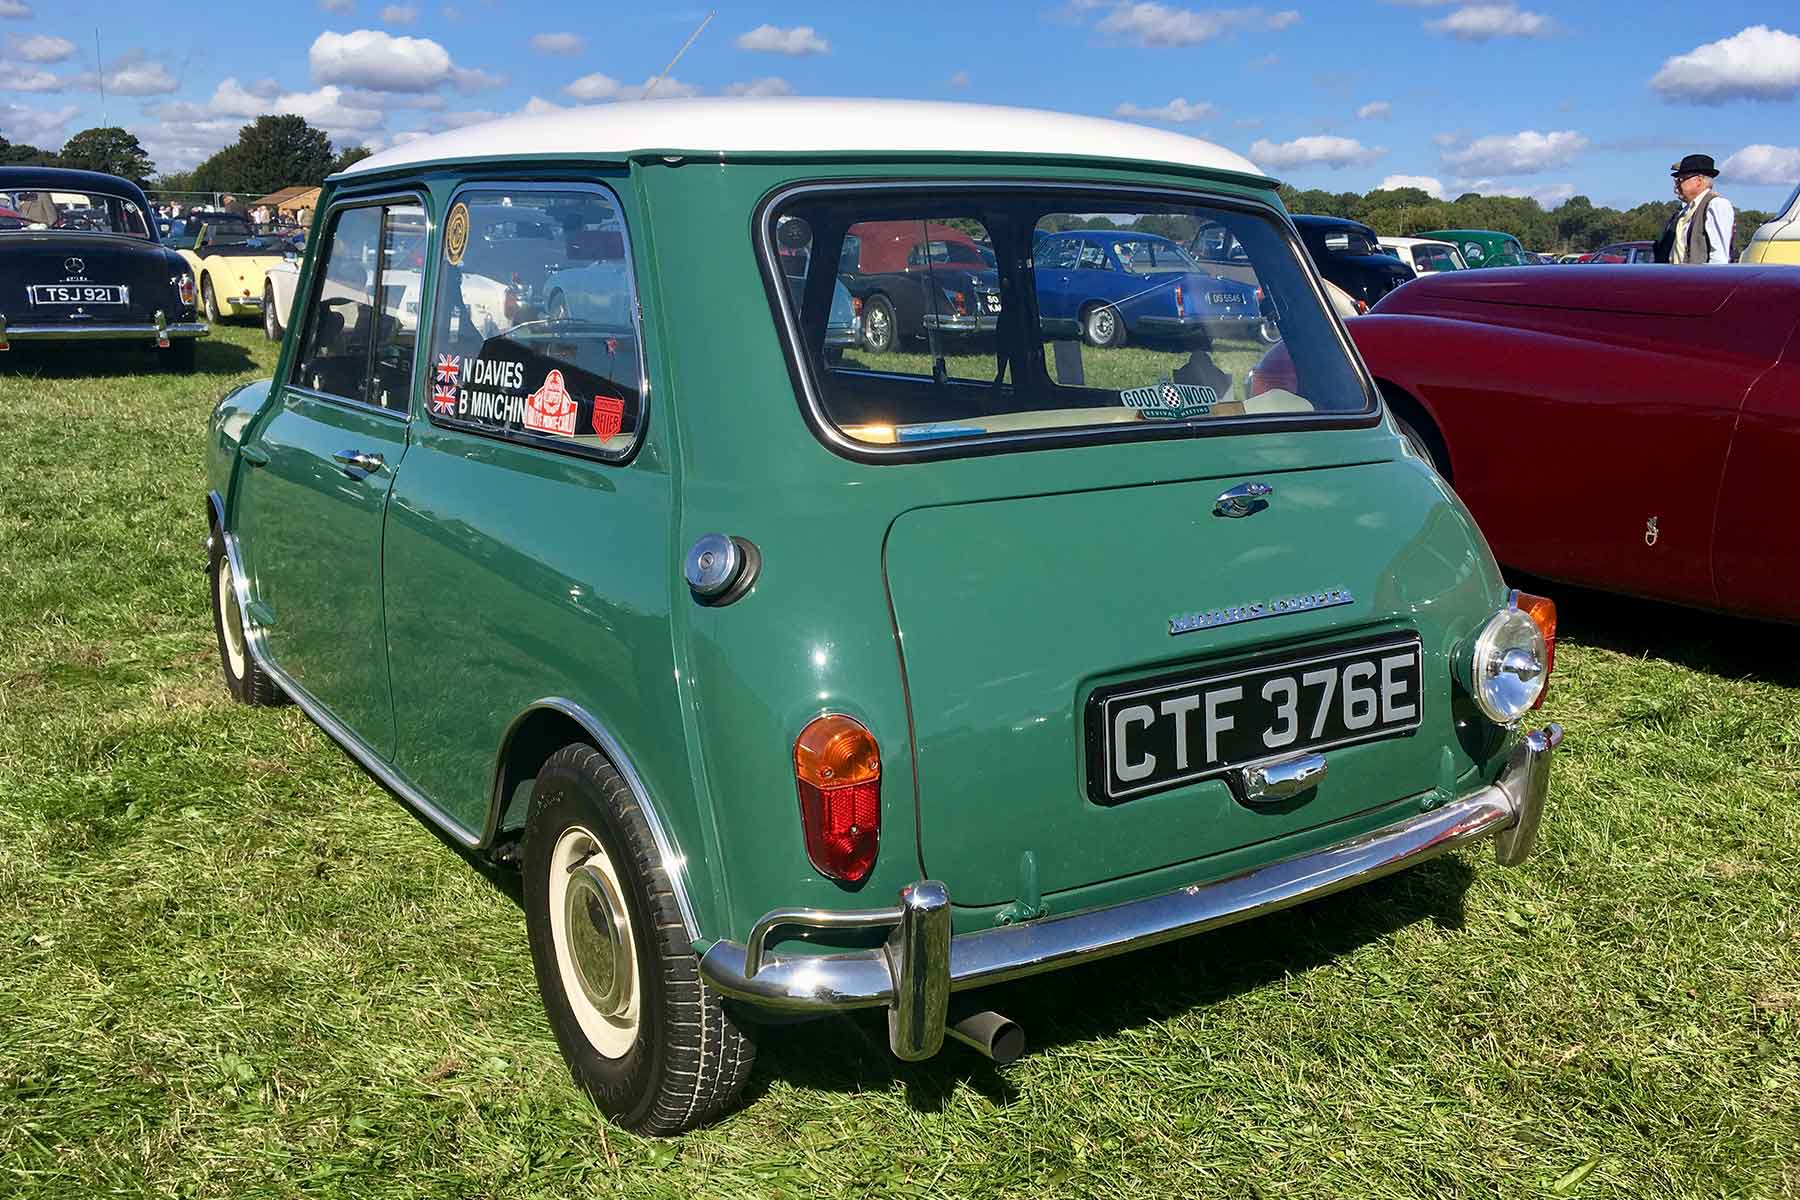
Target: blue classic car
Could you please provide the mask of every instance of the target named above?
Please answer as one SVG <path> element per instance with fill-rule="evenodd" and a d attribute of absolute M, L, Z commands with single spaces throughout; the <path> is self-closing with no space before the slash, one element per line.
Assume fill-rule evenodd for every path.
<path fill-rule="evenodd" d="M 1078 336 L 1095 347 L 1121 346 L 1128 337 L 1145 343 L 1184 344 L 1209 337 L 1242 336 L 1264 328 L 1256 286 L 1210 273 L 1189 252 L 1167 237 L 1126 230 L 1073 230 L 1044 237 L 1036 247 L 1036 287 L 1041 326 L 1046 334 Z"/>

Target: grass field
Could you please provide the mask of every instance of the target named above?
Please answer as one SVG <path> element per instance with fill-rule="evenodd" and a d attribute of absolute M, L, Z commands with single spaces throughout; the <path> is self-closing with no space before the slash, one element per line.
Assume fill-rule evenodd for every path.
<path fill-rule="evenodd" d="M 1566 631 L 1548 713 L 1568 726 L 1540 854 L 1512 872 L 1473 852 L 1263 922 L 998 991 L 993 1005 L 1023 1023 L 1036 1053 L 1002 1071 L 955 1047 L 923 1066 L 897 1065 L 874 1016 L 768 1030 L 745 1107 L 726 1122 L 678 1141 L 650 1142 L 609 1130 L 571 1085 L 539 1012 L 519 909 L 368 782 L 298 711 L 233 708 L 220 684 L 202 572 L 202 421 L 222 390 L 271 366 L 259 332 L 231 326 L 203 345 L 196 377 L 142 373 L 145 363 L 0 355 L 0 1081 L 0 1197 L 770 1196 L 1800 1197 L 1800 636 L 1559 589 Z"/>

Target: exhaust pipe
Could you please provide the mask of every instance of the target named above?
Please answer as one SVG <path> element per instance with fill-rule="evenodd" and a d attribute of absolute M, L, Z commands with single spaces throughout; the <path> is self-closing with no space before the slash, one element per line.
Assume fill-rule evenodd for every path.
<path fill-rule="evenodd" d="M 981 1011 L 947 1024 L 946 1032 L 949 1036 L 970 1047 L 997 1064 L 1006 1065 L 1018 1059 L 1025 1051 L 1025 1036 L 1021 1027 L 1001 1014 L 991 1011 Z"/>

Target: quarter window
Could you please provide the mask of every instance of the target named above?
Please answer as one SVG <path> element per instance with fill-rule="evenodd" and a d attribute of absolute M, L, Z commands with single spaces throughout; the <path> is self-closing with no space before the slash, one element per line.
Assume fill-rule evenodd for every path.
<path fill-rule="evenodd" d="M 408 410 L 419 321 L 419 296 L 425 216 L 418 204 L 345 208 L 332 216 L 290 382 L 299 387 L 403 413 Z"/>
<path fill-rule="evenodd" d="M 596 189 L 493 188 L 460 191 L 445 222 L 430 352 L 433 374 L 428 416 L 438 424 L 614 460 L 631 452 L 642 426 L 644 381 L 635 292 L 623 217 L 612 194 Z"/>

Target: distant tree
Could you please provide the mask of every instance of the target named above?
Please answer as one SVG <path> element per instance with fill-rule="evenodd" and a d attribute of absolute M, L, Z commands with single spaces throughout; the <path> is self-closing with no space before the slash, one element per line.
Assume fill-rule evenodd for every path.
<path fill-rule="evenodd" d="M 333 169 L 335 160 L 328 136 L 296 114 L 258 116 L 255 122 L 241 128 L 237 142 L 225 147 L 194 169 L 194 181 L 200 190 L 236 193 L 249 199 L 290 186 L 318 186 Z"/>
<path fill-rule="evenodd" d="M 172 193 L 201 190 L 196 185 L 194 171 L 179 171 L 175 172 L 163 172 L 154 180 L 147 190 Z"/>
<path fill-rule="evenodd" d="M 58 165 L 58 155 L 53 151 L 47 151 L 33 145 L 9 142 L 4 136 L 0 136 L 0 165 L 32 165 L 49 166 Z"/>
<path fill-rule="evenodd" d="M 355 145 L 344 148 L 338 155 L 332 166 L 332 173 L 340 172 L 352 165 L 371 156 L 373 152 L 368 147 L 361 145 Z"/>
<path fill-rule="evenodd" d="M 62 166 L 102 172 L 119 176 L 141 185 L 154 173 L 155 167 L 135 135 L 120 127 L 95 127 L 78 132 L 66 142 L 59 157 Z"/>

